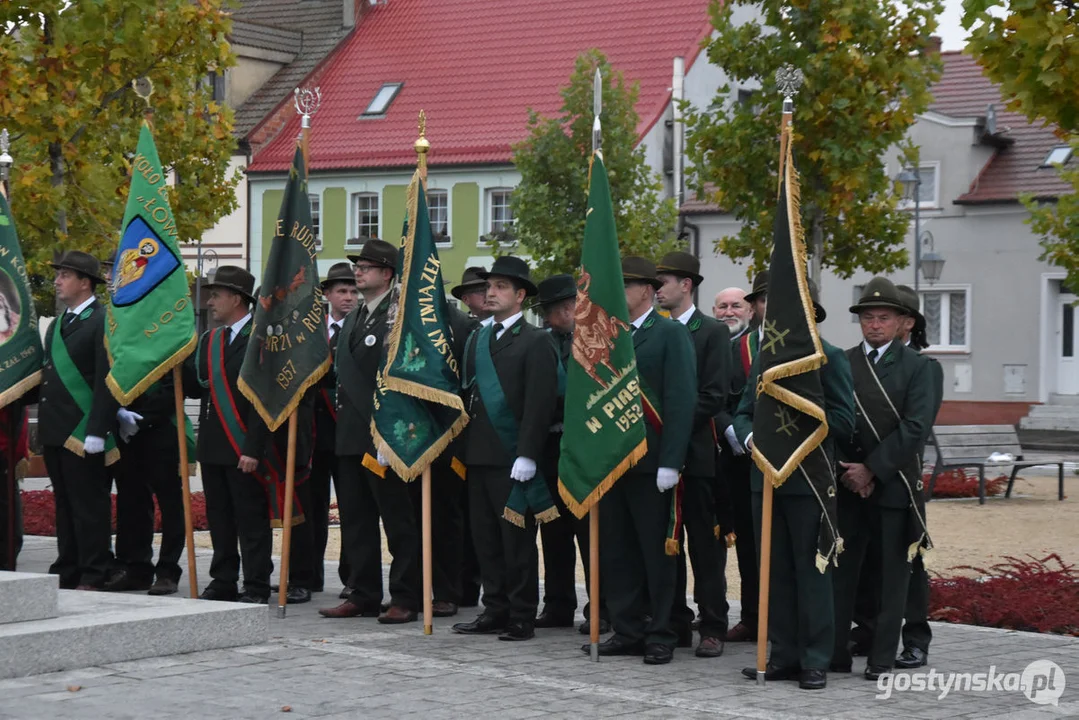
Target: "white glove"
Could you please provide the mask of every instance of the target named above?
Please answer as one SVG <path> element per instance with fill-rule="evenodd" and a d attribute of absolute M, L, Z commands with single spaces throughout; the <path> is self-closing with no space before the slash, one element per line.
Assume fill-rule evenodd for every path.
<path fill-rule="evenodd" d="M 533 460 L 523 457 L 517 457 L 511 470 L 510 477 L 514 480 L 521 482 L 526 482 L 534 478 L 536 471 L 536 464 Z"/>
<path fill-rule="evenodd" d="M 85 454 L 90 455 L 98 454 L 104 451 L 105 443 L 103 438 L 95 436 L 86 436 L 84 443 L 84 450 Z"/>
<path fill-rule="evenodd" d="M 724 432 L 724 436 L 731 450 L 737 456 L 745 455 L 745 450 L 738 440 L 734 430 L 733 425 L 729 425 Z"/>
<path fill-rule="evenodd" d="M 119 424 L 119 434 L 122 440 L 127 442 L 139 431 L 138 421 L 143 420 L 143 416 L 137 413 L 130 411 L 125 408 L 120 408 L 117 412 L 116 417 Z"/>
<path fill-rule="evenodd" d="M 677 485 L 680 476 L 676 470 L 669 468 L 659 468 L 657 472 L 656 484 L 659 492 L 665 492 L 673 488 Z"/>
<path fill-rule="evenodd" d="M 381 444 L 377 450 L 376 457 L 378 464 L 383 467 L 388 467 L 390 463 L 387 457 L 388 449 L 385 444 Z"/>

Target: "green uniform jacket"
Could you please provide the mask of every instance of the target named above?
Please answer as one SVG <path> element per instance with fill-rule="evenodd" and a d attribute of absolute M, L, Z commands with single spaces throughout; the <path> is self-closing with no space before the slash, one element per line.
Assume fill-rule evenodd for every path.
<path fill-rule="evenodd" d="M 648 387 L 663 423 L 663 431 L 661 436 L 645 418 L 648 453 L 634 468 L 633 472 L 654 474 L 660 467 L 681 470 L 684 464 L 693 426 L 697 394 L 696 365 L 693 346 L 689 332 L 679 322 L 664 317 L 652 310 L 642 325 L 633 335 L 633 341 L 638 371 L 643 383 Z"/>
<path fill-rule="evenodd" d="M 822 387 L 824 393 L 826 418 L 829 426 L 829 433 L 824 443 L 829 458 L 836 458 L 836 448 L 849 446 L 855 427 L 855 407 L 853 397 L 854 385 L 849 362 L 845 352 L 821 338 L 821 342 L 827 359 L 821 373 Z M 736 436 L 744 446 L 753 429 L 753 419 L 756 397 L 756 388 L 760 372 L 758 355 L 753 361 L 748 382 L 733 420 Z M 778 494 L 813 494 L 806 482 L 786 482 L 774 491 Z M 763 475 L 754 463 L 751 472 L 751 491 L 763 492 Z"/>
<path fill-rule="evenodd" d="M 370 427 L 372 416 L 377 374 L 382 355 L 384 338 L 387 330 L 387 319 L 392 293 L 388 293 L 360 326 L 359 313 L 364 306 L 362 302 L 346 316 L 335 353 L 335 363 L 337 378 L 337 392 L 336 455 L 341 456 L 361 456 L 366 453 L 375 454 Z"/>
<path fill-rule="evenodd" d="M 730 349 L 729 331 L 726 325 L 696 309 L 686 325 L 693 340 L 697 369 L 697 401 L 693 418 L 693 430 L 685 464 L 685 473 L 701 477 L 714 477 L 716 470 L 716 438 L 713 434 L 712 418 L 725 408 L 727 392 L 730 386 L 732 355 Z M 718 433 L 722 435 L 722 429 L 717 429 Z"/>
<path fill-rule="evenodd" d="M 922 356 L 901 343 L 893 341 L 876 365 L 877 377 L 902 420 L 895 430 L 877 442 L 865 419 L 859 414 L 855 435 L 846 453 L 841 451 L 850 461 L 864 463 L 874 475 L 879 485 L 872 496 L 882 507 L 905 508 L 911 504 L 908 491 L 898 473 L 911 465 L 912 458 L 921 456 L 935 416 L 938 393 L 935 383 L 933 365 L 929 358 Z M 846 351 L 850 362 L 863 362 L 863 343 Z M 911 478 L 912 483 L 919 478 Z"/>

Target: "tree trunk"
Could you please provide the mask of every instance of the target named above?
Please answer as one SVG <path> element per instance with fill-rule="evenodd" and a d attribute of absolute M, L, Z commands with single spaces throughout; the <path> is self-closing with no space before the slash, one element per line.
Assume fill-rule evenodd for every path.
<path fill-rule="evenodd" d="M 50 167 L 52 172 L 51 179 L 51 186 L 58 187 L 64 184 L 64 173 L 62 144 L 58 141 L 49 143 Z M 66 211 L 61 203 L 56 213 L 57 230 L 65 236 L 68 232 L 66 215 Z"/>
<path fill-rule="evenodd" d="M 823 262 L 824 244 L 821 212 L 818 211 L 814 213 L 812 224 L 812 246 L 810 254 L 810 278 L 816 283 L 819 292 L 821 288 L 822 260 Z"/>

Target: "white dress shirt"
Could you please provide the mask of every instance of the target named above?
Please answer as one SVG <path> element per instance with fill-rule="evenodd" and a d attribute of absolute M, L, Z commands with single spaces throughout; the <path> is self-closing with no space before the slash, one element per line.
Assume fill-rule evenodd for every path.
<path fill-rule="evenodd" d="M 495 336 L 496 340 L 501 338 L 505 332 L 523 317 L 523 312 L 518 312 L 501 322 L 502 329 L 497 332 Z M 492 322 L 494 322 L 492 317 Z"/>
<path fill-rule="evenodd" d="M 230 326 L 229 345 L 233 342 L 243 328 L 252 318 L 252 314 L 248 313 L 240 320 Z"/>
<path fill-rule="evenodd" d="M 695 312 L 696 308 L 694 304 L 691 304 L 688 310 L 677 318 L 678 322 L 684 325 L 687 325 L 690 319 Z"/>
<path fill-rule="evenodd" d="M 890 341 L 877 349 L 877 354 L 874 360 L 874 364 L 878 363 L 892 343 Z M 863 350 L 867 357 L 874 348 L 867 342 L 863 339 Z"/>

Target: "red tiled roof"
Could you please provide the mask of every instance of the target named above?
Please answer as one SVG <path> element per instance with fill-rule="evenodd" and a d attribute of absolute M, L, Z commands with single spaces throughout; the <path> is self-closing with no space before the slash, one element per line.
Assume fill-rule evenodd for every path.
<path fill-rule="evenodd" d="M 523 0 L 391 0 L 367 12 L 360 25 L 331 57 L 319 79 L 324 103 L 314 119 L 309 151 L 313 170 L 407 166 L 415 163 L 414 144 L 418 111 L 426 110 L 432 165 L 507 163 L 512 157 L 511 145 L 525 137 L 528 108 L 549 116 L 556 114 L 562 102 L 558 90 L 567 83 L 576 57 L 593 46 L 602 50 L 628 81 L 640 81 L 638 109 L 642 136 L 657 121 L 669 102 L 673 57 L 685 56 L 688 69 L 711 29 L 707 11 L 709 0 L 575 0 L 571 2 L 532 2 Z M 286 170 L 291 160 L 300 120 L 294 118 L 253 158 L 249 172 Z M 383 119 L 358 119 L 383 83 L 405 83 Z"/>
<path fill-rule="evenodd" d="M 990 104 L 996 105 L 997 135 L 1013 140 L 1013 144 L 998 149 L 974 179 L 968 191 L 954 200 L 958 204 L 971 204 L 1015 202 L 1021 193 L 1030 193 L 1040 198 L 1052 198 L 1070 192 L 1070 186 L 1061 180 L 1057 168 L 1041 168 L 1042 164 L 1051 149 L 1064 143 L 1054 134 L 1054 128 L 1028 122 L 1025 116 L 1005 110 L 1000 88 L 985 76 L 980 65 L 970 56 L 959 52 L 946 52 L 941 55 L 945 66 L 941 78 L 933 87 L 934 101 L 929 110 L 952 117 L 984 117 Z"/>

